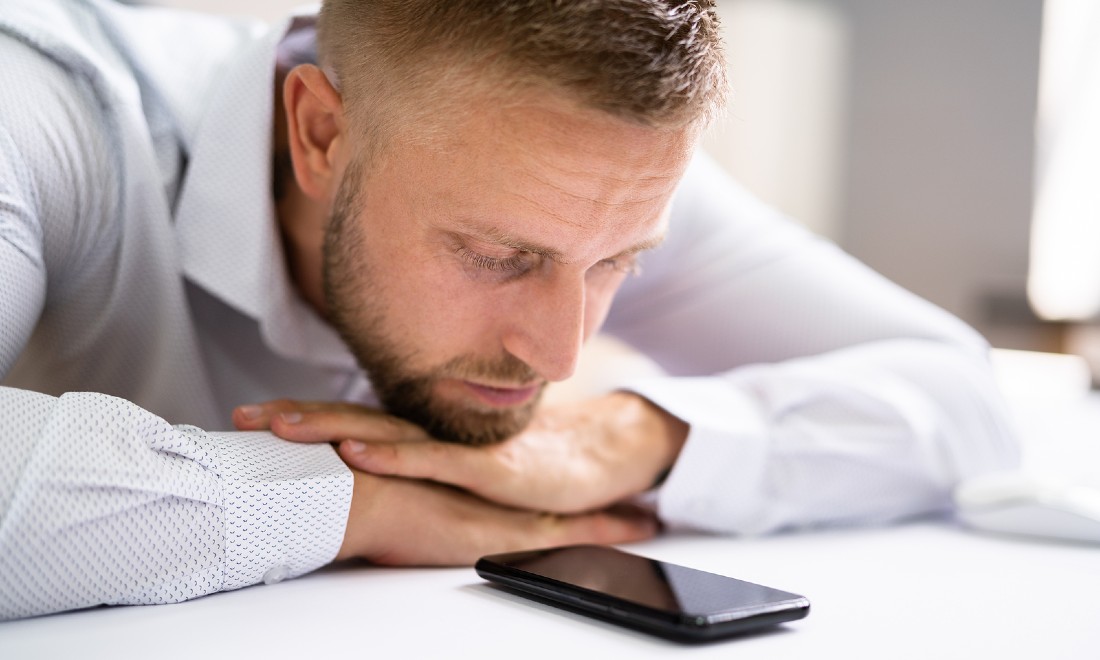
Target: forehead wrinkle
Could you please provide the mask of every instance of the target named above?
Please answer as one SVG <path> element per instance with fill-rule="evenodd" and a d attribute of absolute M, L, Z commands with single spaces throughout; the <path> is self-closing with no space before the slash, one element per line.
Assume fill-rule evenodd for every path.
<path fill-rule="evenodd" d="M 589 197 L 558 186 L 542 178 L 533 172 L 526 172 L 528 177 L 537 181 L 559 193 L 603 210 L 610 210 L 626 208 L 637 205 L 643 205 L 667 197 L 669 191 L 660 191 L 646 199 L 615 202 L 609 202 Z M 563 215 L 552 206 L 528 194 L 513 191 L 511 195 L 531 208 L 534 212 L 547 215 L 554 220 L 568 226 L 584 231 L 590 231 L 590 223 L 586 223 L 584 219 L 576 220 Z M 664 240 L 664 230 L 660 236 L 643 239 L 637 244 L 618 253 L 614 257 L 622 257 L 627 256 L 651 249 Z M 585 219 L 598 217 L 599 212 L 585 214 Z M 556 260 L 562 263 L 569 263 L 559 256 Z M 651 177 L 655 179 L 666 179 L 669 177 Z M 662 204 L 662 208 L 667 208 L 667 204 Z M 664 213 L 663 209 L 658 217 Z"/>
<path fill-rule="evenodd" d="M 531 178 L 567 197 L 595 205 L 595 206 L 607 209 L 614 209 L 643 204 L 656 200 L 666 195 L 668 191 L 662 190 L 648 197 L 637 199 L 627 199 L 616 201 L 607 201 L 594 197 L 575 192 L 567 188 L 558 185 L 534 173 L 529 173 Z M 613 179 L 620 182 L 631 181 L 636 181 L 636 179 Z M 541 203 L 535 202 L 528 197 L 522 197 L 545 208 Z M 655 179 L 663 179 L 668 177 L 651 177 Z"/>
<path fill-rule="evenodd" d="M 594 173 L 584 178 L 601 181 L 607 184 L 627 184 L 639 188 L 659 188 L 654 194 L 643 198 L 608 201 L 578 193 L 555 183 L 544 176 L 539 175 L 540 169 L 555 170 L 569 176 L 577 176 L 578 171 L 583 171 L 585 159 L 572 159 L 567 163 L 561 163 L 547 157 L 546 150 L 524 140 L 517 140 L 509 144 L 528 163 L 522 168 L 525 175 L 536 182 L 559 192 L 568 197 L 607 208 L 613 208 L 634 204 L 645 204 L 672 192 L 680 178 L 666 174 L 654 174 L 643 171 L 650 168 L 638 168 L 644 170 L 635 174 L 621 174 L 617 171 Z M 550 141 L 558 146 L 564 146 L 568 149 L 576 140 L 576 136 L 561 129 L 554 129 Z M 551 122 L 539 126 L 544 132 L 552 129 Z M 643 157 L 640 162 L 651 163 L 651 158 Z M 533 162 L 539 165 L 532 167 Z"/>
<path fill-rule="evenodd" d="M 642 239 L 633 245 L 611 256 L 611 258 L 620 258 L 629 256 L 653 249 L 663 243 L 667 236 L 667 223 L 662 223 L 660 234 Z M 528 249 L 539 254 L 545 253 L 559 263 L 568 264 L 570 263 L 561 252 L 552 249 Z M 583 222 L 572 222 L 555 214 L 551 210 L 547 209 L 549 213 L 562 222 L 582 230 L 587 229 Z M 524 196 L 516 195 L 538 208 L 542 208 L 539 203 Z M 492 228 L 489 232 L 494 232 L 503 237 L 507 236 L 497 228 Z M 657 195 L 654 199 L 661 196 Z"/>
<path fill-rule="evenodd" d="M 537 213 L 546 215 L 563 224 L 582 230 L 587 229 L 586 224 L 580 220 L 575 220 L 562 214 L 552 206 L 539 200 L 533 196 L 520 192 L 513 192 L 512 195 L 523 202 Z M 570 195 L 586 201 L 590 201 L 583 197 L 578 195 Z M 532 175 L 532 178 L 537 178 Z"/>

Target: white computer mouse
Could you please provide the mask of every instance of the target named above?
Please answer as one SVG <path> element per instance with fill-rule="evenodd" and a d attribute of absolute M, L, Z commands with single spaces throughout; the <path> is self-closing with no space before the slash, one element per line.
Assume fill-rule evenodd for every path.
<path fill-rule="evenodd" d="M 1090 542 L 1100 544 L 1100 485 L 1076 483 L 1068 479 L 1049 476 L 1040 476 L 1019 472 L 1008 472 L 982 476 L 966 481 L 957 488 L 954 495 L 958 518 L 966 524 L 979 530 L 1065 540 Z"/>

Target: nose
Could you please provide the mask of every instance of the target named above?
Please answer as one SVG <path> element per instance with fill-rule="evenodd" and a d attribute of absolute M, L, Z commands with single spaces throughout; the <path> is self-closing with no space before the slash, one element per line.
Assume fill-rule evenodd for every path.
<path fill-rule="evenodd" d="M 562 273 L 555 277 L 535 282 L 527 289 L 517 293 L 502 341 L 506 350 L 529 366 L 548 381 L 562 381 L 574 373 L 586 332 L 585 323 L 586 291 L 584 277 Z"/>

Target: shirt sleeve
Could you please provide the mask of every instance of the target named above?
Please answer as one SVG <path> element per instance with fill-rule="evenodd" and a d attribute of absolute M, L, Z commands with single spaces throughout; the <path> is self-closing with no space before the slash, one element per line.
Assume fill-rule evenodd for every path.
<path fill-rule="evenodd" d="M 984 340 L 959 320 L 889 282 L 822 239 L 812 236 L 748 195 L 703 157 L 693 164 L 677 196 L 667 244 L 643 262 L 644 276 L 626 286 L 609 317 L 607 329 L 651 357 L 670 375 L 627 386 L 690 424 L 688 441 L 657 497 L 659 513 L 667 523 L 726 533 L 756 534 L 791 528 L 883 522 L 946 508 L 952 488 L 965 477 L 1015 465 L 1019 459 L 1015 436 L 992 375 Z"/>
<path fill-rule="evenodd" d="M 0 386 L 0 620 L 105 604 L 171 603 L 223 590 L 300 575 L 331 561 L 342 544 L 352 491 L 352 475 L 329 446 L 289 444 L 266 433 L 207 433 L 194 427 L 176 426 L 128 401 L 97 393 L 71 393 L 58 397 Z M 0 379 L 11 369 L 47 307 L 50 261 L 73 262 L 66 250 L 83 229 L 73 215 L 98 208 L 95 197 L 71 183 L 82 160 L 82 146 L 97 138 L 93 133 L 72 134 L 77 125 L 51 113 L 77 112 L 80 100 L 48 65 L 27 55 L 28 50 L 0 36 L 0 51 L 5 53 L 4 77 L 27 74 L 6 88 L 23 90 L 0 103 Z M 56 103 L 26 103 L 33 95 L 57 94 Z M 47 259 L 47 249 L 62 251 Z M 55 237 L 46 248 L 45 233 Z"/>
<path fill-rule="evenodd" d="M 298 576 L 330 562 L 340 549 L 350 503 L 351 473 L 328 446 L 290 444 L 266 433 L 207 433 L 193 427 L 173 425 L 123 399 L 92 393 L 73 393 L 57 397 L 0 387 L 0 412 L 4 436 L 0 493 L 0 620 L 105 604 L 151 604 L 176 602 L 211 593 Z"/>

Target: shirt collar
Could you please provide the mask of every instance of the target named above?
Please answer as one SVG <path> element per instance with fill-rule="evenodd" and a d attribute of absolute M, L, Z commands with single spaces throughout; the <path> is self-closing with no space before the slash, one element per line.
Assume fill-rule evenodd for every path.
<path fill-rule="evenodd" d="M 291 23 L 289 19 L 274 26 L 259 28 L 246 36 L 207 99 L 196 100 L 206 106 L 189 146 L 190 160 L 176 210 L 176 225 L 185 276 L 238 311 L 257 320 L 263 338 L 277 354 L 319 365 L 353 369 L 356 362 L 336 332 L 298 296 L 289 275 L 276 222 L 271 176 L 274 78 L 277 47 Z"/>

